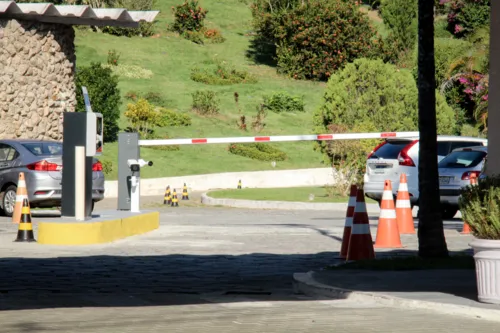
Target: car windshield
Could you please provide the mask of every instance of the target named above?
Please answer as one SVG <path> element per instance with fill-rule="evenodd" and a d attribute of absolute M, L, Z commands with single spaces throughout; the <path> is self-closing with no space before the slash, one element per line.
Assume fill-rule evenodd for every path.
<path fill-rule="evenodd" d="M 380 158 L 387 159 L 397 159 L 398 156 L 400 152 L 404 147 L 410 143 L 411 142 L 404 140 L 400 141 L 396 141 L 392 140 L 388 141 L 383 145 L 376 151 L 374 153 L 370 158 L 371 159 L 376 159 Z"/>
<path fill-rule="evenodd" d="M 61 143 L 53 142 L 31 142 L 21 144 L 33 154 L 37 156 L 48 155 L 62 155 L 62 145 Z"/>
<path fill-rule="evenodd" d="M 439 162 L 438 167 L 443 168 L 469 168 L 477 166 L 485 157 L 486 153 L 482 151 L 456 151 L 451 153 Z"/>

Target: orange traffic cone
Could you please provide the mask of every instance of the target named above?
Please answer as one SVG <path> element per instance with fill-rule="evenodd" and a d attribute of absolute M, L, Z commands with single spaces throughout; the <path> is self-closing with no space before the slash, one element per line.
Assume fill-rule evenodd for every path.
<path fill-rule="evenodd" d="M 22 210 L 24 199 L 28 200 L 28 196 L 24 172 L 20 172 L 18 180 L 15 205 L 12 217 L 12 222 L 15 223 L 20 223 L 21 219 Z"/>
<path fill-rule="evenodd" d="M 32 226 L 31 215 L 28 199 L 27 198 L 23 200 L 22 212 L 17 235 L 15 242 L 36 242 L 34 235 Z"/>
<path fill-rule="evenodd" d="M 470 227 L 466 221 L 464 221 L 463 228 L 461 234 L 470 234 L 471 232 L 471 231 Z M 475 174 L 473 172 L 470 177 L 470 185 L 473 186 L 477 185 L 477 179 Z"/>
<path fill-rule="evenodd" d="M 397 195 L 396 208 L 396 215 L 398 227 L 400 234 L 415 234 L 414 222 L 413 217 L 408 189 L 406 174 L 402 173 L 400 177 L 400 182 Z"/>
<path fill-rule="evenodd" d="M 347 210 L 346 214 L 344 231 L 342 241 L 340 256 L 344 260 L 347 256 L 349 244 L 351 234 L 354 212 L 356 204 L 357 185 L 351 185 L 349 198 Z"/>
<path fill-rule="evenodd" d="M 387 179 L 385 182 L 378 225 L 376 240 L 374 247 L 377 248 L 401 248 L 402 246 L 396 218 L 396 213 L 395 209 L 391 181 Z"/>
<path fill-rule="evenodd" d="M 375 258 L 375 254 L 370 229 L 363 189 L 357 189 L 356 204 L 353 218 L 353 222 L 348 250 L 347 261 L 354 260 L 371 259 Z"/>

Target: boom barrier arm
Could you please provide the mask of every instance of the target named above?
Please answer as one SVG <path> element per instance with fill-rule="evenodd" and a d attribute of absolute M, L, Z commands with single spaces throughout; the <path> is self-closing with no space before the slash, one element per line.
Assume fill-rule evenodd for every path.
<path fill-rule="evenodd" d="M 241 137 L 208 138 L 175 139 L 149 140 L 139 140 L 139 146 L 181 145 L 204 144 L 240 143 L 269 142 L 311 141 L 322 141 L 343 140 L 366 139 L 404 138 L 419 138 L 419 131 L 413 132 L 393 132 L 371 133 L 346 133 L 330 134 L 308 135 L 271 136 Z"/>

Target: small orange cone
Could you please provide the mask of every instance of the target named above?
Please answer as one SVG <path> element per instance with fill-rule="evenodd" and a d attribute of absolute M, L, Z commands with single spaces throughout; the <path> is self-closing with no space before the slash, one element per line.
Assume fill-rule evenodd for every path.
<path fill-rule="evenodd" d="M 464 221 L 463 228 L 461 234 L 470 234 L 471 232 L 471 231 L 470 227 L 466 221 Z M 470 177 L 470 185 L 473 186 L 477 185 L 477 179 L 475 174 L 473 172 Z"/>
<path fill-rule="evenodd" d="M 353 218 L 353 222 L 346 261 L 355 260 L 371 259 L 375 258 L 375 254 L 370 230 L 369 219 L 367 214 L 366 205 L 364 197 L 364 189 L 357 189 L 356 204 Z"/>
<path fill-rule="evenodd" d="M 20 172 L 18 180 L 15 205 L 12 217 L 12 222 L 15 223 L 20 223 L 21 219 L 22 210 L 24 199 L 29 199 L 28 196 L 24 172 Z"/>
<path fill-rule="evenodd" d="M 382 199 L 379 219 L 376 240 L 374 247 L 377 248 L 401 248 L 402 246 L 396 218 L 396 213 L 395 209 L 391 183 L 390 179 L 385 181 L 383 196 Z"/>
<path fill-rule="evenodd" d="M 396 215 L 398 227 L 400 234 L 415 234 L 414 222 L 413 217 L 408 189 L 406 174 L 402 173 L 400 177 L 400 182 L 397 195 L 396 208 Z"/>
<path fill-rule="evenodd" d="M 342 241 L 340 256 L 344 260 L 347 256 L 348 250 L 351 233 L 354 213 L 356 203 L 357 185 L 351 185 L 349 198 L 347 210 L 346 214 L 344 231 Z"/>

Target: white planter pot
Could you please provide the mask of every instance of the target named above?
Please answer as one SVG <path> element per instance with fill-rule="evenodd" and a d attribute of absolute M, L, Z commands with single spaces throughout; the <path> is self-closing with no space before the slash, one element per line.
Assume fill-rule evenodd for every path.
<path fill-rule="evenodd" d="M 478 298 L 479 301 L 485 303 L 500 304 L 500 240 L 492 240 L 476 239 L 469 244 L 474 250 L 474 255 L 476 271 Z"/>

